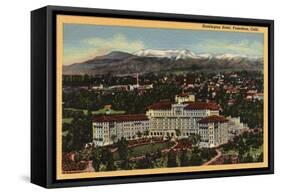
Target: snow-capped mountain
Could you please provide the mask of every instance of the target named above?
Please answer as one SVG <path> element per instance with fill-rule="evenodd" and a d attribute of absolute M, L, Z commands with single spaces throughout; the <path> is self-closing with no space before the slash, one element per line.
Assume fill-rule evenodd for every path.
<path fill-rule="evenodd" d="M 200 54 L 196 55 L 199 56 L 201 58 L 205 59 L 209 59 L 213 58 L 214 55 L 207 53 L 202 53 L 204 54 Z"/>
<path fill-rule="evenodd" d="M 155 57 L 162 58 L 179 59 L 193 58 L 196 59 L 201 57 L 199 56 L 198 56 L 193 52 L 189 50 L 160 50 L 149 49 L 145 49 L 138 51 L 134 53 L 133 54 L 137 56 L 144 57 Z"/>
<path fill-rule="evenodd" d="M 158 50 L 149 49 L 145 50 L 141 50 L 133 53 L 129 53 L 121 51 L 113 51 L 101 56 L 97 56 L 86 61 L 66 66 L 63 67 L 64 74 L 85 74 L 94 75 L 108 74 L 125 75 L 137 73 L 142 73 L 170 71 L 188 71 L 208 69 L 217 70 L 237 69 L 260 70 L 263 64 L 263 58 L 252 56 L 232 54 L 195 53 L 189 50 Z"/>
<path fill-rule="evenodd" d="M 253 59 L 257 59 L 260 57 L 254 56 L 250 56 L 238 54 L 232 54 L 228 53 L 224 54 L 219 54 L 203 53 L 197 54 L 191 51 L 186 49 L 180 50 L 162 50 L 148 49 L 144 49 L 131 54 L 142 57 L 153 57 L 162 58 L 177 59 L 175 60 L 182 59 L 189 59 L 187 58 L 196 59 L 213 59 L 211 58 L 220 59 L 231 59 L 244 58 Z"/>
<path fill-rule="evenodd" d="M 220 55 L 215 55 L 214 57 L 217 59 L 227 59 L 242 58 L 246 58 L 249 56 L 245 55 L 233 54 L 224 54 Z"/>

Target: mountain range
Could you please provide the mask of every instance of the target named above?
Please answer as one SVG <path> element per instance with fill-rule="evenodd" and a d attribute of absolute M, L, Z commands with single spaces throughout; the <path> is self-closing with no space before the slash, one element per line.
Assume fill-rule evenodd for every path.
<path fill-rule="evenodd" d="M 143 73 L 180 70 L 186 71 L 187 70 L 221 70 L 231 69 L 233 70 L 237 69 L 254 70 L 262 69 L 263 62 L 263 58 L 252 56 L 233 54 L 220 54 L 222 55 L 206 53 L 202 54 L 197 54 L 189 50 L 161 50 L 146 49 L 131 53 L 118 51 L 114 51 L 102 56 L 98 56 L 86 61 L 65 66 L 63 66 L 63 74 L 87 74 L 91 75 L 104 74 L 125 75 L 137 73 Z"/>

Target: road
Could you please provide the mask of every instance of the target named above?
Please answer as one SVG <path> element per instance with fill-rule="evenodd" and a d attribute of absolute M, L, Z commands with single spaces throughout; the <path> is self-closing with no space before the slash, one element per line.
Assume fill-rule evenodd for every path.
<path fill-rule="evenodd" d="M 222 154 L 220 150 L 218 149 L 216 149 L 216 151 L 217 155 L 215 156 L 210 160 L 204 163 L 203 166 L 212 164 L 213 162 L 217 160 L 217 159 L 221 157 Z"/>

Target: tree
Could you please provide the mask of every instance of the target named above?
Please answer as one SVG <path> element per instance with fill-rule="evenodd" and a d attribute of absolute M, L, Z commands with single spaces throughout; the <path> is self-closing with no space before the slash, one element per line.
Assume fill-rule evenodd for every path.
<path fill-rule="evenodd" d="M 169 142 L 172 138 L 169 132 L 168 132 L 166 137 Z"/>
<path fill-rule="evenodd" d="M 215 149 L 207 148 L 202 148 L 201 151 L 201 155 L 200 155 L 202 159 L 209 160 L 216 155 L 216 153 Z"/>
<path fill-rule="evenodd" d="M 175 129 L 176 135 L 177 137 L 181 136 L 181 131 L 179 129 Z"/>
<path fill-rule="evenodd" d="M 239 156 L 239 160 L 243 160 L 244 155 L 247 151 L 247 150 L 250 148 L 246 146 L 242 137 L 241 137 L 238 139 L 237 146 Z"/>
<path fill-rule="evenodd" d="M 242 161 L 239 162 L 243 163 L 250 163 L 254 161 L 253 157 L 248 153 L 247 156 L 242 158 Z"/>
<path fill-rule="evenodd" d="M 198 147 L 193 147 L 192 150 L 192 154 L 190 158 L 190 165 L 195 166 L 201 165 L 202 161 L 202 158 L 200 156 Z"/>
<path fill-rule="evenodd" d="M 143 134 L 139 131 L 137 131 L 137 135 L 139 139 L 141 138 Z"/>
<path fill-rule="evenodd" d="M 81 111 L 77 111 L 73 117 L 73 121 L 72 119 L 71 124 L 67 126 L 68 128 L 68 138 L 63 140 L 68 142 L 63 142 L 66 147 L 62 148 L 71 151 L 78 151 L 82 149 L 86 143 L 92 142 L 92 116 L 91 111 L 88 111 L 87 115 L 86 115 Z M 73 150 L 69 150 L 70 147 Z"/>
<path fill-rule="evenodd" d="M 148 136 L 149 135 L 149 131 L 147 130 L 144 131 L 144 136 Z"/>
<path fill-rule="evenodd" d="M 263 152 L 261 152 L 259 156 L 257 158 L 257 162 L 263 162 Z"/>
<path fill-rule="evenodd" d="M 111 137 L 110 137 L 112 142 L 115 143 L 115 142 L 117 138 L 118 137 L 114 134 L 112 134 Z"/>
<path fill-rule="evenodd" d="M 189 138 L 191 139 L 192 144 L 193 148 L 194 146 L 198 147 L 199 143 L 200 143 L 201 137 L 199 134 L 191 134 Z"/>
<path fill-rule="evenodd" d="M 229 157 L 224 157 L 223 164 L 231 164 L 232 160 L 231 162 L 231 156 L 227 156 Z"/>
<path fill-rule="evenodd" d="M 106 165 L 108 160 L 108 153 L 109 151 L 110 153 L 109 148 L 105 147 L 101 147 L 100 149 L 99 147 L 100 153 L 100 160 L 103 165 Z"/>
<path fill-rule="evenodd" d="M 233 141 L 227 141 L 229 142 L 223 145 L 222 146 L 223 150 L 227 152 L 228 151 L 234 148 L 236 146 L 232 145 L 234 144 Z"/>
<path fill-rule="evenodd" d="M 129 163 L 128 156 L 129 158 L 128 142 L 123 136 L 117 143 L 118 151 L 121 162 L 121 168 L 124 169 L 129 169 Z"/>
<path fill-rule="evenodd" d="M 162 153 L 160 149 L 157 149 L 157 150 L 156 154 L 157 158 L 161 158 L 162 157 Z"/>
<path fill-rule="evenodd" d="M 114 164 L 113 153 L 112 153 L 110 148 L 106 148 L 108 149 L 104 149 L 103 152 L 103 161 L 104 159 L 103 163 L 105 164 L 106 168 L 107 171 L 111 171 L 116 169 L 116 168 Z"/>
<path fill-rule="evenodd" d="M 117 143 L 118 150 L 119 154 L 121 160 L 125 160 L 128 159 L 128 142 L 123 136 Z"/>
<path fill-rule="evenodd" d="M 120 168 L 126 170 L 130 170 L 132 167 L 130 165 L 129 159 L 127 159 L 122 161 L 121 160 L 120 167 Z"/>
<path fill-rule="evenodd" d="M 153 166 L 152 157 L 147 153 L 143 159 L 137 161 L 136 166 L 137 169 L 142 169 L 153 168 Z"/>
<path fill-rule="evenodd" d="M 63 136 L 62 137 L 62 151 L 65 152 L 69 152 L 74 150 L 72 142 L 72 135 L 68 133 L 67 135 Z"/>
<path fill-rule="evenodd" d="M 98 149 L 94 149 L 92 155 L 91 160 L 92 158 L 92 165 L 96 172 L 99 172 L 100 168 L 101 160 L 100 161 L 101 157 L 100 153 Z"/>
<path fill-rule="evenodd" d="M 176 157 L 176 153 L 173 151 L 169 151 L 168 156 L 167 167 L 177 167 L 178 166 Z"/>
<path fill-rule="evenodd" d="M 82 128 L 81 124 L 82 124 L 79 118 L 74 118 L 72 122 L 72 126 L 70 134 L 71 132 L 72 134 L 72 145 L 73 149 L 77 151 L 81 149 L 83 146 L 82 137 L 81 130 L 82 132 L 81 126 Z"/>
<path fill-rule="evenodd" d="M 188 166 L 189 164 L 187 153 L 185 150 L 181 150 L 181 154 L 179 160 L 180 158 L 180 166 Z"/>

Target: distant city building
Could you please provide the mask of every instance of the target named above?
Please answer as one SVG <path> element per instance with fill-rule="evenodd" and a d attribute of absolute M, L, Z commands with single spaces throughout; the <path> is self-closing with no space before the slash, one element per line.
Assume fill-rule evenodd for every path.
<path fill-rule="evenodd" d="M 104 84 L 99 84 L 101 85 L 96 85 L 92 86 L 92 90 L 102 90 L 104 88 L 103 85 Z"/>
<path fill-rule="evenodd" d="M 135 84 L 137 85 L 128 85 L 129 89 L 129 90 L 133 91 L 132 90 L 136 89 L 140 90 L 144 90 L 153 89 L 153 84 L 143 85 L 139 85 Z"/>
<path fill-rule="evenodd" d="M 139 76 L 137 72 L 136 77 L 136 82 L 137 80 L 136 84 L 130 85 L 128 85 L 130 91 L 131 89 L 131 91 L 135 89 L 142 90 L 146 90 L 151 89 L 153 88 L 153 84 L 141 85 L 139 83 Z"/>
<path fill-rule="evenodd" d="M 229 134 L 229 138 L 231 138 L 241 133 L 243 130 L 248 129 L 248 126 L 240 121 L 240 117 L 229 117 L 231 116 L 227 117 L 228 121 L 228 128 Z"/>
<path fill-rule="evenodd" d="M 143 84 L 142 86 L 139 82 L 139 76 L 137 73 L 135 77 L 136 79 L 136 83 L 134 84 L 120 84 L 108 86 L 104 86 L 103 84 L 97 85 L 92 85 L 90 88 L 91 90 L 96 91 L 132 91 L 136 90 L 143 91 L 153 89 L 153 85 L 152 83 L 148 84 Z M 81 89 L 85 89 L 85 88 L 79 88 Z M 66 88 L 65 91 L 67 91 Z M 72 87 L 71 89 L 73 90 Z"/>
<path fill-rule="evenodd" d="M 112 107 L 112 105 L 110 104 L 108 104 L 103 107 L 106 109 L 111 109 Z"/>
<path fill-rule="evenodd" d="M 253 95 L 253 99 L 255 100 L 259 100 L 260 101 L 264 99 L 264 94 L 262 93 L 257 93 Z"/>
<path fill-rule="evenodd" d="M 256 100 L 260 101 L 264 99 L 264 94 L 262 93 L 256 93 L 248 92 L 246 97 L 245 98 L 245 99 L 250 101 L 255 100 Z"/>
<path fill-rule="evenodd" d="M 182 93 L 183 94 L 179 94 L 175 96 L 175 102 L 179 104 L 181 104 L 187 102 L 194 102 L 195 100 L 195 96 L 190 94 Z"/>

